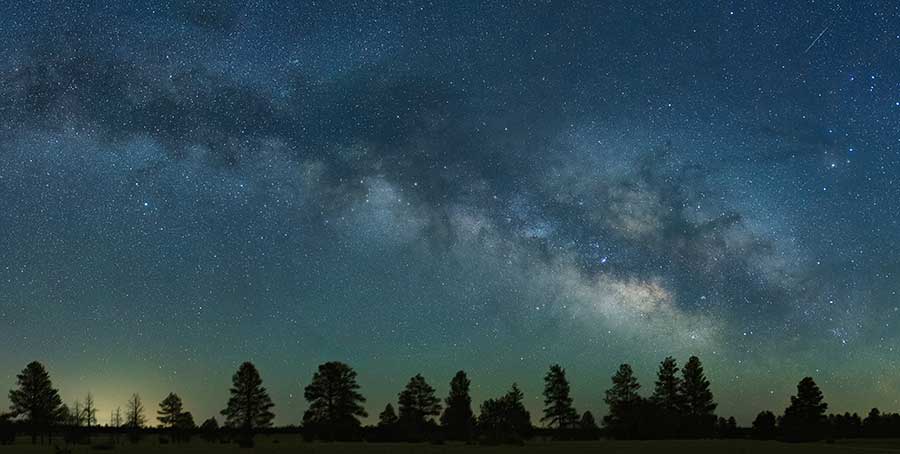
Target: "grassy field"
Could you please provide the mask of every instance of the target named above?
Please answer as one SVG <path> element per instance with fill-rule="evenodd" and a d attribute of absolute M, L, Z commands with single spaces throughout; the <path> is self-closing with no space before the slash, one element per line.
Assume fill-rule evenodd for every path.
<path fill-rule="evenodd" d="M 150 437 L 138 444 L 121 443 L 112 450 L 98 450 L 89 445 L 70 447 L 72 454 L 115 452 L 120 453 L 144 453 L 165 452 L 190 454 L 213 453 L 245 453 L 249 452 L 274 453 L 323 454 L 365 453 L 369 454 L 460 453 L 510 453 L 517 452 L 541 454 L 560 453 L 590 453 L 615 454 L 646 453 L 675 454 L 679 453 L 702 454 L 745 454 L 760 453 L 764 454 L 843 453 L 900 453 L 900 440 L 851 440 L 829 443 L 790 444 L 778 442 L 745 440 L 700 440 L 644 441 L 549 442 L 534 442 L 521 446 L 501 446 L 497 447 L 477 446 L 450 443 L 442 445 L 393 443 L 382 444 L 360 443 L 305 443 L 298 436 L 282 436 L 258 437 L 256 447 L 251 450 L 243 450 L 232 444 L 207 443 L 199 439 L 187 444 L 173 445 L 160 445 L 155 437 Z M 0 454 L 10 453 L 54 453 L 54 448 L 50 446 L 32 446 L 24 439 L 12 446 L 0 446 Z M 107 443 L 106 437 L 96 437 L 94 445 Z"/>

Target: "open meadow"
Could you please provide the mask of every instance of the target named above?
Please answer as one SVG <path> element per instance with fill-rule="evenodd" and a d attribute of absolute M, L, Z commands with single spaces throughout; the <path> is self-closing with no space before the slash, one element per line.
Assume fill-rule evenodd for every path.
<path fill-rule="evenodd" d="M 121 443 L 111 448 L 104 437 L 98 437 L 90 444 L 67 447 L 74 454 L 113 452 L 120 453 L 153 453 L 160 452 L 194 454 L 217 453 L 245 453 L 249 452 L 274 453 L 333 454 L 358 453 L 381 454 L 498 453 L 592 453 L 615 454 L 647 453 L 674 454 L 682 453 L 701 454 L 725 453 L 746 454 L 762 453 L 766 454 L 891 453 L 900 453 L 900 439 L 869 440 L 865 439 L 843 440 L 832 443 L 823 442 L 795 444 L 772 441 L 740 440 L 692 440 L 620 441 L 610 440 L 575 442 L 533 442 L 520 446 L 485 446 L 450 443 L 439 445 L 415 443 L 335 443 L 305 442 L 298 436 L 259 436 L 254 449 L 241 449 L 235 444 L 214 443 L 198 440 L 183 444 L 162 444 L 154 437 L 149 437 L 137 444 Z M 29 440 L 22 438 L 14 445 L 0 446 L 0 453 L 55 453 L 57 448 L 46 445 L 31 445 Z"/>

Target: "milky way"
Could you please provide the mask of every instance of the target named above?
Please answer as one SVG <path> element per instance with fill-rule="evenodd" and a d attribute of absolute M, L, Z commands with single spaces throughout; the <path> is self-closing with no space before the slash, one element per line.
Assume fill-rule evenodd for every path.
<path fill-rule="evenodd" d="M 569 370 L 577 408 L 603 414 L 602 393 L 619 363 L 630 362 L 647 388 L 662 357 L 702 357 L 722 413 L 746 422 L 761 409 L 782 410 L 799 378 L 814 376 L 834 411 L 900 410 L 900 177 L 900 9 L 888 2 L 692 2 L 684 5 L 635 2 L 330 2 L 194 1 L 165 3 L 131 0 L 72 4 L 11 1 L 0 10 L 0 170 L 0 378 L 11 388 L 17 372 L 34 358 L 45 362 L 67 402 L 93 392 L 103 415 L 138 391 L 151 403 L 176 390 L 200 420 L 224 409 L 230 375 L 241 361 L 254 360 L 273 395 L 278 424 L 298 423 L 306 405 L 301 392 L 319 362 L 342 360 L 356 367 L 371 413 L 393 399 L 410 375 L 420 372 L 443 394 L 454 371 L 468 370 L 476 403 L 519 381 L 534 413 L 540 406 L 541 376 L 556 361 Z"/>

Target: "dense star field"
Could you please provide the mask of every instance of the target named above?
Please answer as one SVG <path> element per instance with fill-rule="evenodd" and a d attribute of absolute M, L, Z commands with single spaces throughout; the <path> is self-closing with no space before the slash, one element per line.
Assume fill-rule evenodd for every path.
<path fill-rule="evenodd" d="M 302 393 L 318 363 L 338 359 L 356 368 L 371 421 L 415 373 L 422 373 L 443 397 L 456 370 L 468 371 L 475 405 L 519 382 L 533 415 L 540 414 L 542 377 L 552 362 L 567 368 L 577 409 L 604 415 L 603 392 L 620 363 L 630 362 L 648 393 L 658 364 L 666 356 L 702 358 L 720 413 L 746 425 L 759 410 L 783 411 L 800 377 L 814 376 L 833 412 L 900 409 L 900 6 L 881 1 L 715 2 L 421 2 L 105 1 L 61 2 L 14 0 L 0 4 L 0 247 L 0 389 L 11 389 L 24 365 L 35 359 L 46 364 L 66 403 L 92 392 L 102 419 L 137 391 L 152 409 L 170 391 L 178 392 L 199 422 L 224 409 L 232 372 L 246 359 L 255 362 L 275 404 L 276 424 L 297 424 L 307 407 Z"/>

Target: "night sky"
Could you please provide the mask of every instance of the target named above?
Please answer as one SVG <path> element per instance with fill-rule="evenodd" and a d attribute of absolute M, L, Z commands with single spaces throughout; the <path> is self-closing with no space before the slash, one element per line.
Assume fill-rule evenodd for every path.
<path fill-rule="evenodd" d="M 782 411 L 802 376 L 814 376 L 833 411 L 900 410 L 900 5 L 885 1 L 633 1 L 440 2 L 84 1 L 14 0 L 0 4 L 0 379 L 4 390 L 31 359 L 45 362 L 66 403 L 93 392 L 102 422 L 135 391 L 142 395 L 151 417 L 165 393 L 177 391 L 199 422 L 225 408 L 231 374 L 245 359 L 256 363 L 275 403 L 276 424 L 299 423 L 306 404 L 301 393 L 318 363 L 337 359 L 356 367 L 369 412 L 376 415 L 418 371 L 445 397 L 451 376 L 461 367 L 470 374 L 475 406 L 519 381 L 533 415 L 539 413 L 544 371 L 556 361 L 568 370 L 577 410 L 605 414 L 602 396 L 620 362 L 630 362 L 648 393 L 659 361 L 671 354 L 683 364 L 692 353 L 702 358 L 722 415 L 746 424 L 761 410 Z"/>

